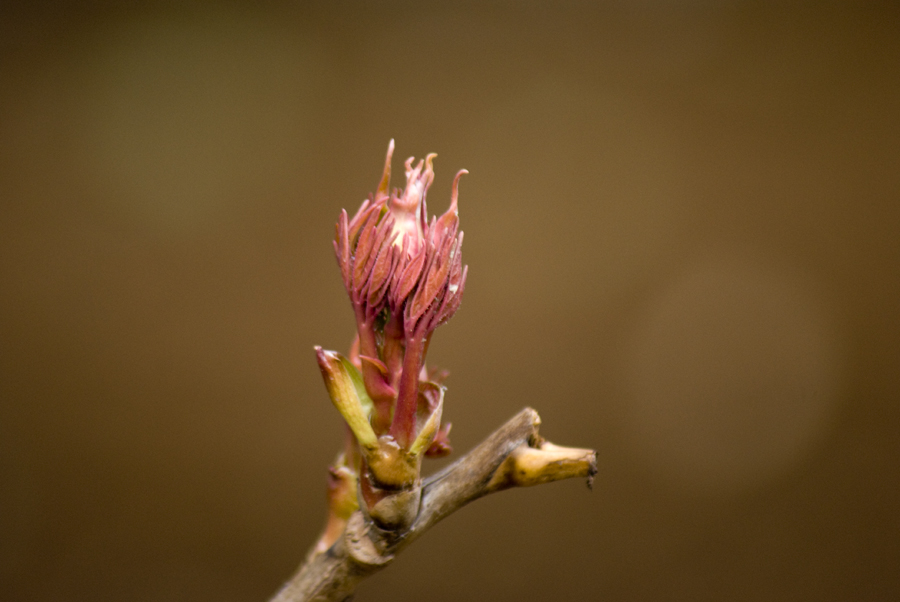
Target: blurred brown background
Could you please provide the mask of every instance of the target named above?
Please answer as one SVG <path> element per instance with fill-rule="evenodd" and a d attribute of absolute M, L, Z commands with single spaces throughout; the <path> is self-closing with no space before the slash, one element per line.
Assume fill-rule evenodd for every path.
<path fill-rule="evenodd" d="M 315 3 L 140 8 L 62 3 L 38 9 L 4 6 L 0 31 L 0 581 L 3 600 L 266 600 L 293 571 L 322 527 L 325 468 L 340 445 L 341 422 L 327 399 L 311 350 L 314 343 L 345 351 L 354 327 L 329 242 L 339 210 L 354 209 L 377 184 L 388 139 L 396 137 L 395 185 L 406 156 L 439 152 L 429 209 L 444 211 L 454 172 L 465 167 L 460 203 L 470 277 L 462 310 L 436 335 L 429 359 L 451 370 L 446 410 L 458 455 L 527 404 L 539 409 L 550 441 L 599 449 L 600 469 L 593 494 L 577 481 L 491 496 L 451 517 L 359 590 L 359 600 L 896 600 L 900 594 L 900 499 L 897 474 L 900 377 L 900 12 L 891 5 L 637 0 L 605 3 Z"/>

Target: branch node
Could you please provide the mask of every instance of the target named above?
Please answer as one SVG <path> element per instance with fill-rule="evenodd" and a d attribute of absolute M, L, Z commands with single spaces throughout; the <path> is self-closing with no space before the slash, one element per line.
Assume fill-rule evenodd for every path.
<path fill-rule="evenodd" d="M 389 564 L 395 558 L 392 554 L 380 549 L 377 543 L 381 538 L 371 536 L 369 532 L 371 528 L 360 511 L 356 511 L 349 519 L 345 533 L 344 541 L 348 554 L 353 561 L 364 569 L 373 572 Z"/>

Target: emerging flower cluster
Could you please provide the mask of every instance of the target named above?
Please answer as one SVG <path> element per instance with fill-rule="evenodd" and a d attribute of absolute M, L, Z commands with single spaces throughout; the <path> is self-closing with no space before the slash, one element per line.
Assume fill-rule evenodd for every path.
<path fill-rule="evenodd" d="M 425 198 L 434 178 L 433 153 L 415 164 L 411 156 L 406 162 L 406 188 L 390 190 L 391 159 L 394 147 L 393 139 L 389 145 L 383 175 L 377 190 L 361 206 L 352 218 L 343 210 L 336 225 L 334 247 L 343 280 L 355 314 L 358 335 L 348 358 L 316 347 L 318 360 L 333 403 L 345 418 L 353 438 L 340 463 L 358 475 L 362 497 L 369 511 L 391 491 L 408 490 L 417 485 L 422 455 L 442 455 L 450 451 L 447 435 L 450 425 L 440 428 L 444 389 L 440 384 L 442 376 L 425 370 L 425 356 L 434 330 L 452 317 L 460 305 L 467 274 L 461 256 L 463 233 L 459 231 L 458 186 L 463 169 L 454 178 L 449 209 L 442 216 L 428 219 Z"/>
<path fill-rule="evenodd" d="M 390 433 L 403 445 L 409 445 L 414 424 L 410 418 L 415 409 L 419 375 L 424 359 L 425 348 L 435 328 L 450 319 L 460 305 L 467 271 L 461 264 L 462 233 L 458 231 L 459 223 L 457 205 L 459 177 L 466 171 L 460 171 L 455 178 L 450 207 L 440 218 L 427 221 L 426 194 L 434 178 L 433 153 L 413 167 L 413 157 L 406 161 L 406 187 L 402 192 L 396 189 L 388 196 L 393 145 L 391 140 L 380 186 L 374 195 L 365 201 L 351 220 L 343 210 L 336 227 L 335 249 L 345 286 L 355 311 L 359 341 L 359 354 L 367 390 L 376 404 L 376 432 L 384 429 L 390 403 L 396 398 L 396 411 Z M 384 332 L 383 343 L 379 345 L 379 330 Z"/>

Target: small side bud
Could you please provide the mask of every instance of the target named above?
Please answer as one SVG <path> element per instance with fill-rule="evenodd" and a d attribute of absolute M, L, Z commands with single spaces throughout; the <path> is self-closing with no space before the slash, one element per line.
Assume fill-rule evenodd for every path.
<path fill-rule="evenodd" d="M 324 552 L 334 544 L 343 532 L 350 517 L 359 507 L 357 500 L 357 475 L 345 465 L 344 457 L 340 456 L 334 467 L 329 468 L 327 489 L 328 507 L 328 515 L 325 528 L 310 554 L 316 555 Z"/>

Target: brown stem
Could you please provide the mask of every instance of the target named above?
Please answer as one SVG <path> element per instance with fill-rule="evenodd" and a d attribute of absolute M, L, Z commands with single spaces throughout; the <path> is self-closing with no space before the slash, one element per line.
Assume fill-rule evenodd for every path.
<path fill-rule="evenodd" d="M 596 472 L 596 454 L 593 450 L 559 447 L 544 441 L 538 433 L 540 418 L 532 408 L 525 408 L 460 460 L 426 480 L 423 486 L 419 513 L 411 525 L 401 531 L 385 531 L 378 528 L 360 511 L 352 515 L 342 536 L 325 552 L 311 555 L 295 574 L 273 598 L 270 602 L 341 601 L 351 596 L 362 579 L 380 570 L 392 562 L 396 555 L 435 524 L 464 505 L 484 495 L 512 487 L 534 485 L 574 477 L 587 477 L 589 487 Z"/>

